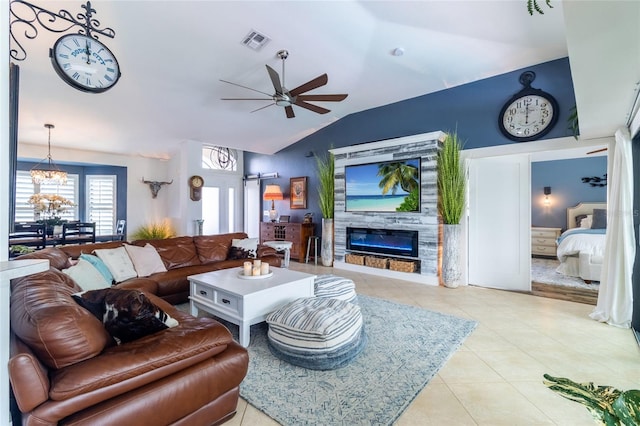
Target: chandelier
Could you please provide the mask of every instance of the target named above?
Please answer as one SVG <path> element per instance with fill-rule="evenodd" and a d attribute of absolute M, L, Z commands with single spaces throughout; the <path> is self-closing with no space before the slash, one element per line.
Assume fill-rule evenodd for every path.
<path fill-rule="evenodd" d="M 31 169 L 30 173 L 33 184 L 41 184 L 45 183 L 63 185 L 67 183 L 67 172 L 62 171 L 54 164 L 51 154 L 51 129 L 55 127 L 53 124 L 45 124 L 44 127 L 48 128 L 48 155 L 35 166 Z"/>

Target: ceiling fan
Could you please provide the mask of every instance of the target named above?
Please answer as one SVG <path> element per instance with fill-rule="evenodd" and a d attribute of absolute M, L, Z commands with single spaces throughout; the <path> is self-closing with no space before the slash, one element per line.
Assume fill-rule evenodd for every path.
<path fill-rule="evenodd" d="M 327 114 L 330 110 L 310 103 L 307 101 L 338 102 L 343 100 L 349 95 L 345 94 L 303 94 L 307 92 L 327 84 L 328 78 L 326 73 L 319 76 L 289 91 L 285 86 L 285 61 L 289 54 L 287 50 L 279 50 L 276 55 L 282 60 L 282 81 L 276 71 L 268 65 L 266 65 L 267 70 L 276 93 L 271 94 L 247 87 L 239 84 L 224 80 L 219 81 L 237 86 L 263 94 L 268 98 L 222 98 L 222 100 L 266 100 L 274 102 L 270 104 L 250 112 L 255 112 L 273 105 L 284 107 L 287 118 L 294 118 L 295 116 L 292 105 L 295 105 L 309 110 L 319 114 Z"/>

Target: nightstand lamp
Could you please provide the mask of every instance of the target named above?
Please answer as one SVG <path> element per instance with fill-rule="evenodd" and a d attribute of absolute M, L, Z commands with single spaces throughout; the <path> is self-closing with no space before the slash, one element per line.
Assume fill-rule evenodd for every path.
<path fill-rule="evenodd" d="M 269 217 L 271 222 L 275 222 L 278 216 L 276 209 L 275 211 L 275 207 L 274 200 L 283 200 L 283 194 L 281 190 L 279 185 L 271 184 L 267 184 L 263 195 L 263 199 L 268 201 L 269 199 L 272 203 L 271 205 L 271 209 L 269 212 Z"/>

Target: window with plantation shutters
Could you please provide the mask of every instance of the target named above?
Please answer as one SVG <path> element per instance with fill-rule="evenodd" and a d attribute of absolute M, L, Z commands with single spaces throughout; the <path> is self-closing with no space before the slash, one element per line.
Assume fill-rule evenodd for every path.
<path fill-rule="evenodd" d="M 88 175 L 86 178 L 86 214 L 87 222 L 96 222 L 96 235 L 110 235 L 115 233 L 116 211 L 116 175 Z"/>
<path fill-rule="evenodd" d="M 28 203 L 29 198 L 35 194 L 48 194 L 61 196 L 73 202 L 76 205 L 66 207 L 65 210 L 58 215 L 62 220 L 78 220 L 78 186 L 79 176 L 76 174 L 68 174 L 67 183 L 63 185 L 51 184 L 34 184 L 31 179 L 30 171 L 18 170 L 16 177 L 16 205 L 15 222 L 27 222 L 41 219 L 40 215 L 35 213 L 34 206 Z"/>

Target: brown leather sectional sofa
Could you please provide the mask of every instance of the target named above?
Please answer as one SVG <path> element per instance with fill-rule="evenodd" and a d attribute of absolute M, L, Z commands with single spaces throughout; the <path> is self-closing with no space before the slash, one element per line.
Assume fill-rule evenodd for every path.
<path fill-rule="evenodd" d="M 225 260 L 232 238 L 244 238 L 244 233 L 211 236 L 183 237 L 148 242 L 156 247 L 168 271 L 145 278 L 135 278 L 122 283 L 116 287 L 142 289 L 152 302 L 178 321 L 180 325 L 116 346 L 100 320 L 76 303 L 71 295 L 82 290 L 70 277 L 59 271 L 69 265 L 69 257 L 77 257 L 82 252 L 88 253 L 95 248 L 116 247 L 123 243 L 117 242 L 45 249 L 21 258 L 46 258 L 50 260 L 51 270 L 12 281 L 11 308 L 11 358 L 9 364 L 9 374 L 16 403 L 22 414 L 22 425 L 210 425 L 222 423 L 235 415 L 240 385 L 246 374 L 248 365 L 248 352 L 234 341 L 228 329 L 211 318 L 195 318 L 176 309 L 172 304 L 187 301 L 189 275 L 221 268 L 239 266 L 243 260 Z M 279 259 L 271 249 L 262 248 L 258 253 L 275 265 L 279 265 Z"/>

